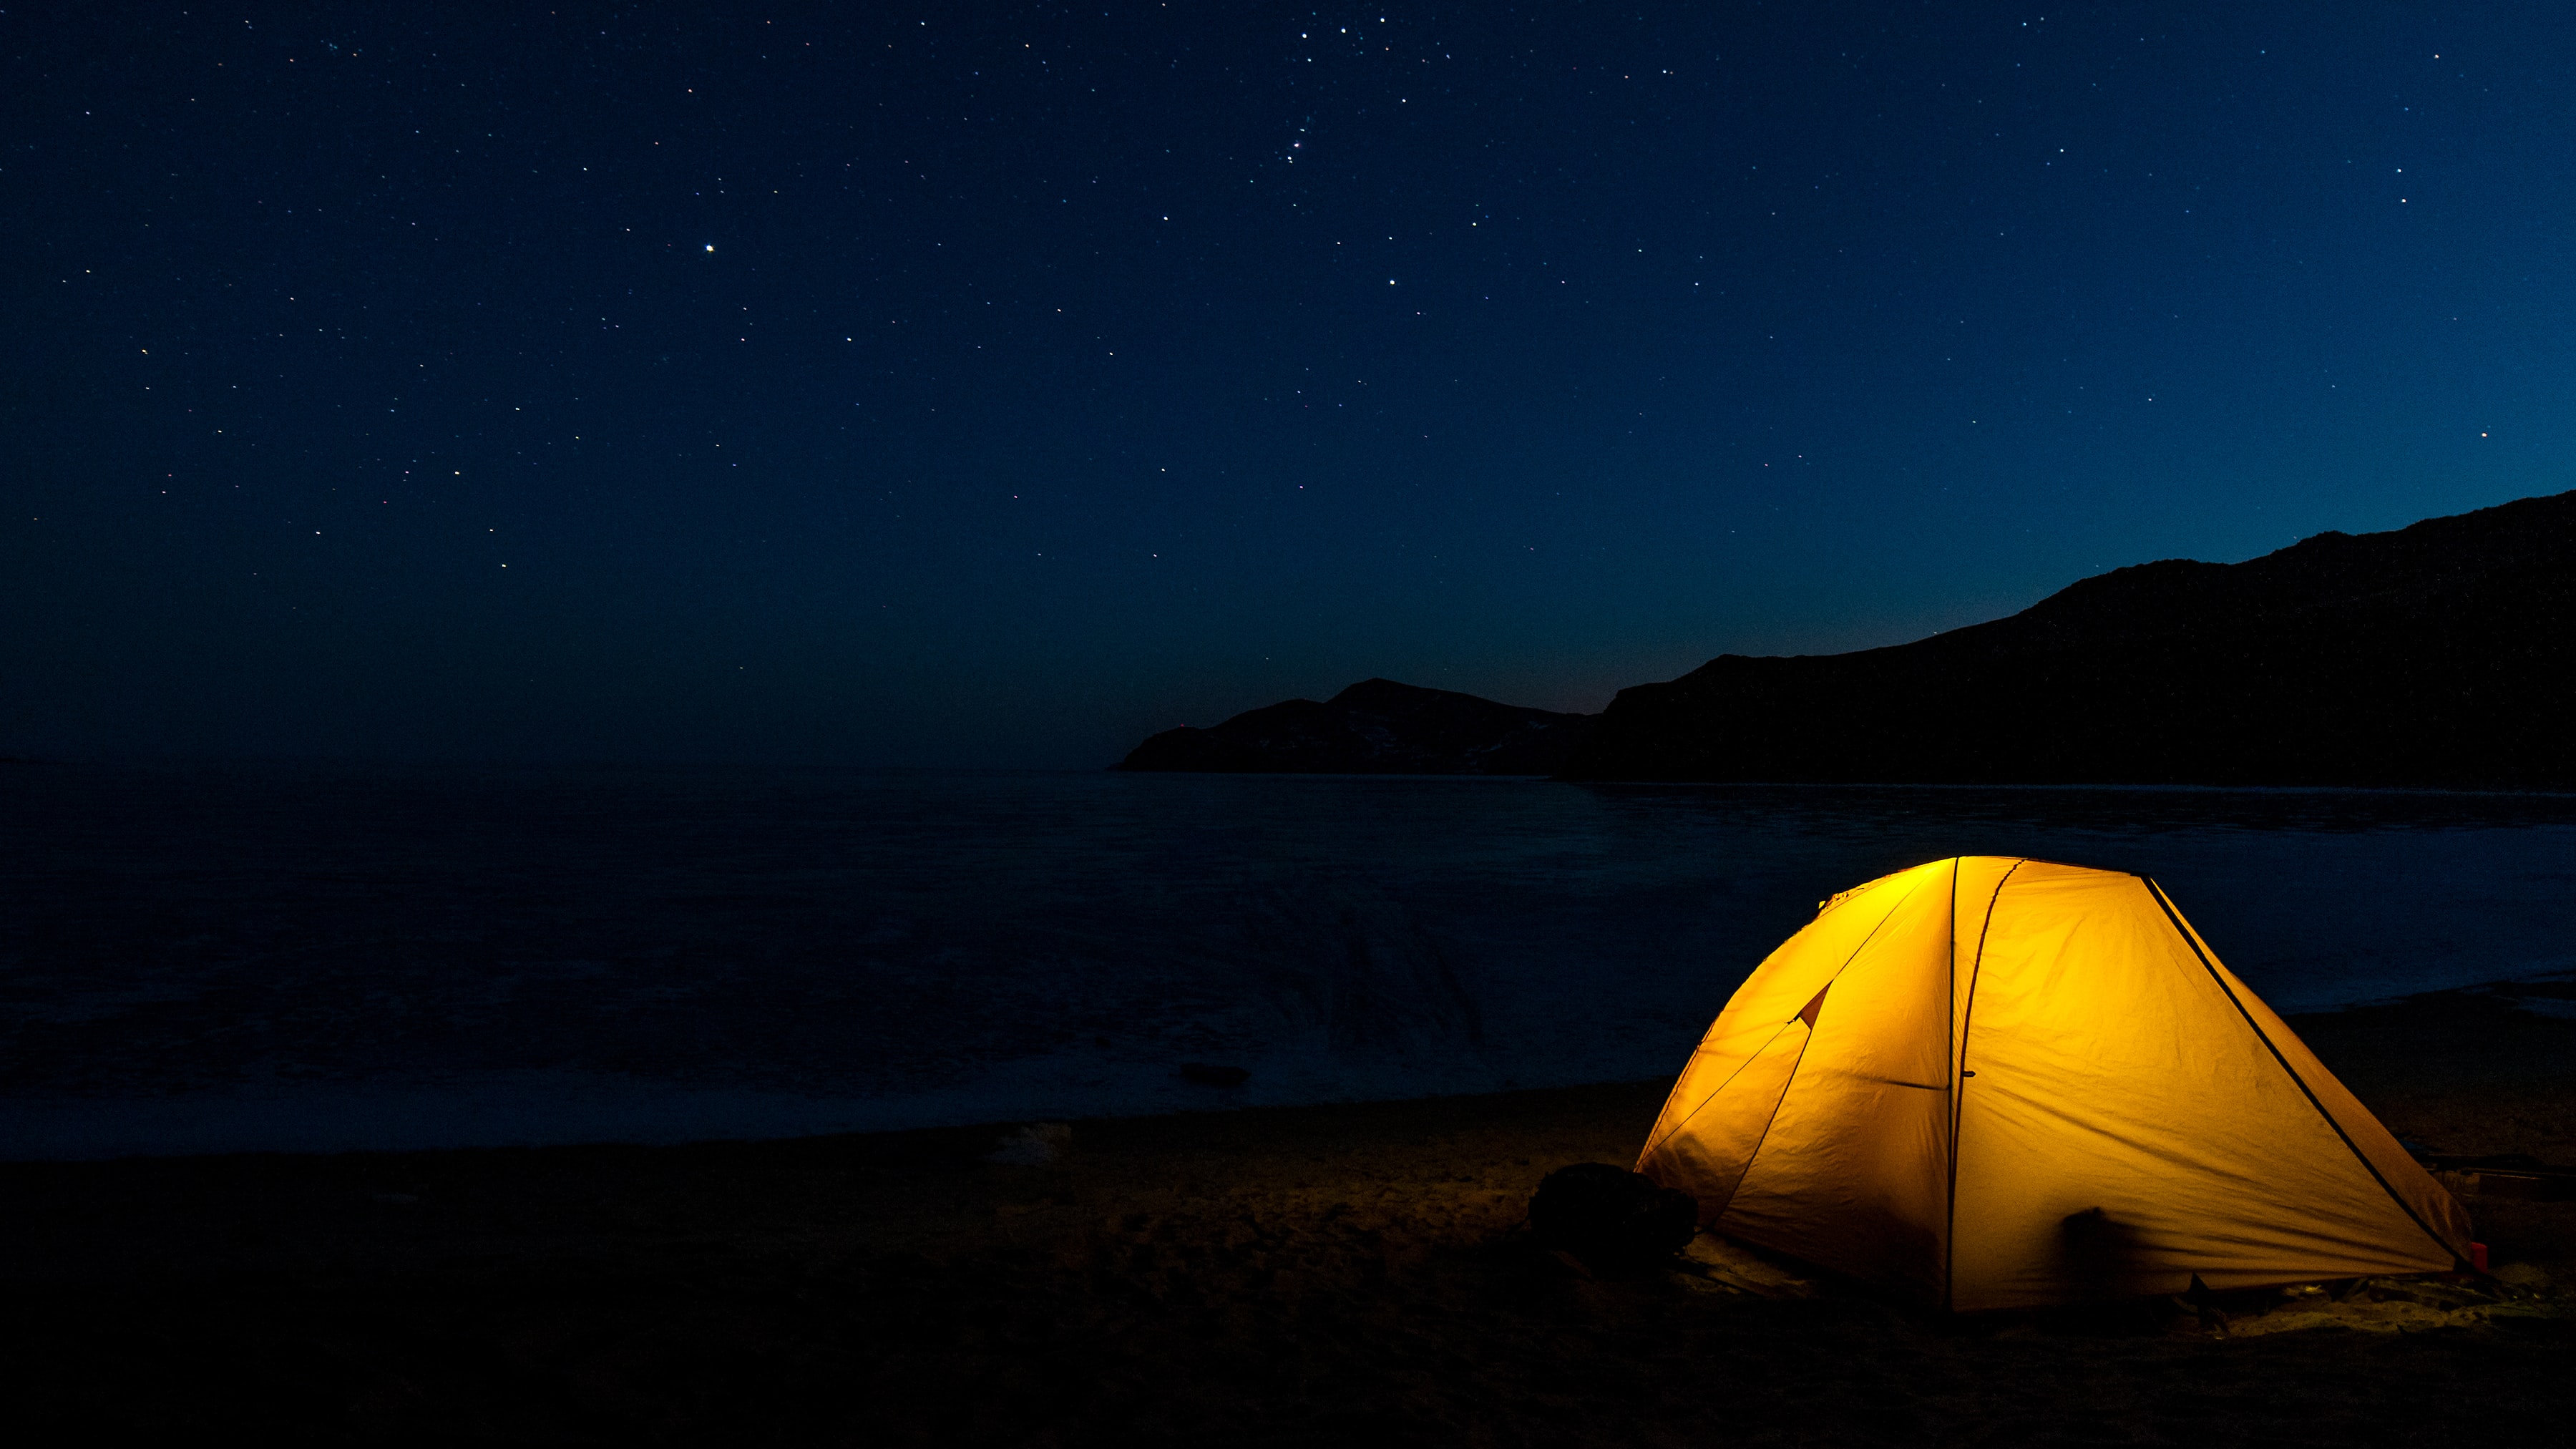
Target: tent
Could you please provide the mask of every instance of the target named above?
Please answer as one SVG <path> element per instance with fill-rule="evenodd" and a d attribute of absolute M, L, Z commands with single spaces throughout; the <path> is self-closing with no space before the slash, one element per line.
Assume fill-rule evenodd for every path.
<path fill-rule="evenodd" d="M 1699 1198 L 1704 1226 L 1957 1312 L 2186 1291 L 2195 1275 L 2214 1290 L 2455 1267 L 2468 1256 L 2470 1225 L 2461 1209 L 2280 1019 L 2219 961 L 2155 882 L 2137 875 L 2013 858 L 1963 857 L 1918 866 L 1839 894 L 1755 970 L 1722 1011 L 1678 1079 L 1636 1169 Z"/>

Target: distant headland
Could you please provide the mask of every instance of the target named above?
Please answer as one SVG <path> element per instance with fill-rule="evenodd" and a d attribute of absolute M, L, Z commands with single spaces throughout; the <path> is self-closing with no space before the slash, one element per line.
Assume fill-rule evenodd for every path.
<path fill-rule="evenodd" d="M 1154 735 L 1135 748 L 1118 767 L 1124 770 L 1289 773 L 1387 773 L 1553 775 L 1563 770 L 1597 717 L 1510 706 L 1466 694 L 1372 679 L 1350 686 L 1326 702 L 1296 699 L 1239 714 L 1211 728 L 1180 727 Z"/>
<path fill-rule="evenodd" d="M 1676 680 L 1624 688 L 1600 716 L 1545 712 L 1375 678 L 1321 703 L 1298 699 L 1241 714 L 1211 728 L 1166 730 L 1135 748 L 1120 769 L 1273 772 L 1548 774 L 1571 779 L 1839 783 L 2091 783 L 2576 789 L 2576 490 L 2359 536 L 2328 532 L 2238 565 L 2165 559 L 2084 579 L 2009 617 L 1901 645 L 1830 656 L 1718 657 Z"/>

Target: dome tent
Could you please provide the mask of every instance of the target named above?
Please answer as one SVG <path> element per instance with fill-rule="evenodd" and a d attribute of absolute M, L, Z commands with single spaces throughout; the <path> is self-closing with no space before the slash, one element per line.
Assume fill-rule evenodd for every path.
<path fill-rule="evenodd" d="M 2470 1249 L 2466 1214 L 2275 1014 L 2218 961 L 2157 885 L 2142 876 L 2013 858 L 1965 857 L 1918 866 L 1840 894 L 1758 967 L 1725 1007 L 1680 1075 L 1636 1169 L 1699 1198 L 1703 1226 L 1961 1312 L 2185 1291 L 2195 1275 L 2214 1289 L 2453 1268 Z"/>

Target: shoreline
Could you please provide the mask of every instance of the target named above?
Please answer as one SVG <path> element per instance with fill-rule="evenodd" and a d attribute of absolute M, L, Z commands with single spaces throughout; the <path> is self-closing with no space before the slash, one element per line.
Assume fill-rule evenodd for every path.
<path fill-rule="evenodd" d="M 2284 1013 L 2285 1018 L 2356 1092 L 2369 1099 L 2375 1090 L 2403 1093 L 2433 1086 L 2455 1087 L 2486 1078 L 2541 1079 L 2561 1070 L 2576 1083 L 2576 970 L 2358 1001 L 2340 1007 Z M 597 1150 L 667 1151 L 960 1134 L 997 1139 L 1033 1122 L 1052 1121 L 1098 1129 L 1102 1124 L 1235 1115 L 1396 1108 L 1412 1104 L 1530 1098 L 1559 1093 L 1670 1087 L 1670 1078 L 1642 1077 L 1484 1092 L 1437 1092 L 1414 1096 L 1252 1103 L 1223 1101 L 1230 1087 L 1200 1087 L 1206 1104 L 1151 1111 L 1004 1117 L 910 1125 L 642 1138 L 610 1136 L 377 1148 L 259 1147 L 197 1151 L 139 1151 L 100 1156 L 0 1156 L 0 1175 L 16 1169 L 163 1162 L 420 1158 L 457 1154 Z M 94 1099 L 24 1099 L 42 1109 L 87 1104 Z M 846 1110 L 871 1099 L 800 1099 Z M 650 1090 L 686 1096 L 701 1089 L 654 1084 Z M 527 1073 L 532 1085 L 554 1085 L 545 1073 Z M 2570 1132 L 2565 1150 L 2576 1160 L 2576 1132 Z M 740 1095 L 731 1089 L 702 1089 L 707 1096 Z M 2560 1031 L 2566 1032 L 2567 1054 L 2559 1067 Z M 209 1104 L 220 1111 L 236 1104 L 225 1098 Z M 367 1101 L 370 1094 L 361 1090 L 348 1100 Z M 107 1098 L 111 1109 L 128 1104 Z"/>
<path fill-rule="evenodd" d="M 1125 1442 L 1699 1442 L 1715 1423 L 1755 1438 L 1845 1442 L 1944 1438 L 2081 1421 L 2234 1444 L 2394 1442 L 2430 1432 L 2473 1401 L 2483 1433 L 2540 1440 L 2576 1402 L 2561 1370 L 2576 1333 L 2560 1283 L 2576 1285 L 2576 1202 L 2469 1200 L 2513 1302 L 2444 1306 L 2401 1284 L 2353 1306 L 2238 1300 L 2234 1332 L 2153 1302 L 2102 1315 L 1943 1321 L 1707 1239 L 1671 1271 L 1607 1280 L 1531 1245 L 1522 1226 L 1529 1191 L 1554 1166 L 1631 1158 L 1670 1084 L 1651 1081 L 1392 1102 L 1236 1109 L 1076 1122 L 994 1159 L 1012 1124 L 754 1142 L 179 1158 L 0 1165 L 0 1274 L 17 1308 L 7 1348 L 30 1424 L 160 1433 L 216 1421 L 293 1437 L 658 1442 L 767 1435 L 784 1441 Z M 2443 1150 L 2576 1160 L 2576 1023 L 2458 994 L 2298 1019 L 2295 1027 L 2394 1131 Z"/>

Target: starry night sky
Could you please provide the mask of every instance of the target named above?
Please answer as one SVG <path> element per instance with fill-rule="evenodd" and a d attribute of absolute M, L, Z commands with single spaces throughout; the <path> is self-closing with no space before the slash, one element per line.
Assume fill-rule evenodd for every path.
<path fill-rule="evenodd" d="M 1100 766 L 1148 732 L 1377 676 L 1580 710 L 1721 653 L 1865 648 L 2011 612 L 2087 573 L 2166 556 L 2240 560 L 2325 528 L 2366 531 L 2576 485 L 2576 21 L 2566 7 L 1773 5 L 861 7 L 243 7 L 9 5 L 0 16 L 0 619 L 0 753 Z"/>

